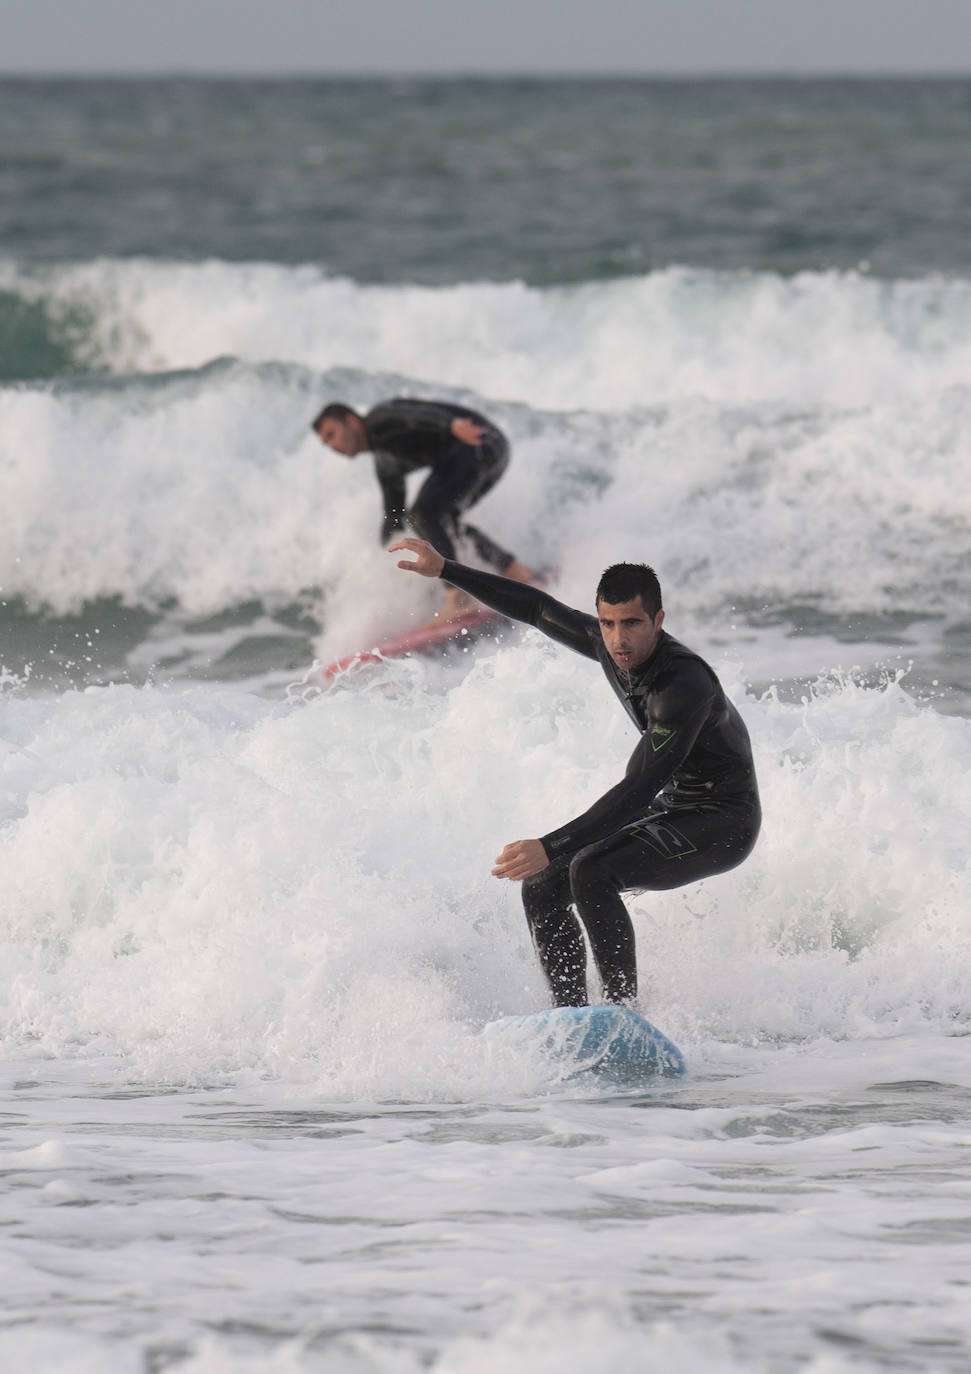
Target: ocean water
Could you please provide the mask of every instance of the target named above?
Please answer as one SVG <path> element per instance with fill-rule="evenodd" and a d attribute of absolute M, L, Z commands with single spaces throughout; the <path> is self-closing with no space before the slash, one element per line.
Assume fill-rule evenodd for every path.
<path fill-rule="evenodd" d="M 0 1365 L 48 1372 L 474 1374 L 490 1371 L 965 1371 L 971 1358 L 971 615 L 971 163 L 971 82 L 82 82 L 0 81 L 0 1159 Z M 634 737 L 594 667 L 525 630 L 432 660 L 394 662 L 324 683 L 320 666 L 429 616 L 436 589 L 400 573 L 380 545 L 374 477 L 320 448 L 307 423 L 327 398 L 367 405 L 394 393 L 455 398 L 497 418 L 514 445 L 510 472 L 481 506 L 481 524 L 549 574 L 555 595 L 586 608 L 602 566 L 624 558 L 651 561 L 661 577 L 670 629 L 713 662 L 753 733 L 765 811 L 764 835 L 747 864 L 719 881 L 633 900 L 645 1012 L 685 1050 L 688 1074 L 648 1090 L 612 1091 L 482 1033 L 491 1020 L 545 1004 L 516 891 L 488 876 L 503 843 L 559 825 L 617 779 Z"/>

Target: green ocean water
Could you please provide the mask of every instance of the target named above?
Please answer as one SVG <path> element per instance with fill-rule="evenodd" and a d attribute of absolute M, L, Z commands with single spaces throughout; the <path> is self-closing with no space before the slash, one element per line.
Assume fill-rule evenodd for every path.
<path fill-rule="evenodd" d="M 361 282 L 511 280 L 540 284 L 597 280 L 678 265 L 785 272 L 858 266 L 889 277 L 971 271 L 971 158 L 971 80 L 637 81 L 364 81 L 124 80 L 0 81 L 0 253 L 36 263 L 110 256 L 313 262 Z"/>

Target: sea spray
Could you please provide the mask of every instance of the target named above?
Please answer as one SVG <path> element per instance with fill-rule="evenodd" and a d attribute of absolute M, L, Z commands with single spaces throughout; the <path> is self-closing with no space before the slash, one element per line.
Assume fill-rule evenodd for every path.
<path fill-rule="evenodd" d="M 546 1002 L 514 886 L 487 877 L 493 857 L 507 840 L 540 832 L 586 807 L 620 772 L 634 737 L 595 672 L 532 635 L 442 690 L 432 669 L 386 667 L 391 694 L 337 688 L 290 706 L 223 689 L 104 688 L 49 699 L 3 694 L 4 777 L 3 1014 L 5 1040 L 59 1054 L 98 1049 L 127 1056 L 131 1072 L 178 1081 L 208 1081 L 246 1071 L 326 1084 L 328 1095 L 461 1095 L 484 1088 L 493 1070 L 467 1037 L 493 1016 L 533 1010 Z M 968 1001 L 968 861 L 961 841 L 971 816 L 969 724 L 917 706 L 896 683 L 871 689 L 846 681 L 792 704 L 731 688 L 752 730 L 766 815 L 764 834 L 747 865 L 718 880 L 631 900 L 641 959 L 643 1009 L 688 1050 L 703 1055 L 709 1041 L 851 1039 L 965 1024 Z"/>

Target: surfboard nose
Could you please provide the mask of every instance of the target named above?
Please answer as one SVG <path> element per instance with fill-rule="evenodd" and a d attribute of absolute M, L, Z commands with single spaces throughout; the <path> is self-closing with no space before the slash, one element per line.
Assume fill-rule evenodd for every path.
<path fill-rule="evenodd" d="M 612 1005 L 554 1008 L 527 1015 L 503 1018 L 486 1026 L 485 1033 L 513 1036 L 522 1042 L 524 1051 L 538 1050 L 574 1076 L 590 1074 L 604 1081 L 621 1086 L 635 1086 L 658 1078 L 679 1076 L 685 1072 L 684 1057 L 679 1048 L 655 1026 L 631 1007 Z"/>

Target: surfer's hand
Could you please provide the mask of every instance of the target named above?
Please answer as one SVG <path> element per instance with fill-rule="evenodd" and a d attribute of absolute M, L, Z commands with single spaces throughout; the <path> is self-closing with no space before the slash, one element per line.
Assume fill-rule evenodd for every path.
<path fill-rule="evenodd" d="M 453 420 L 450 427 L 452 435 L 468 445 L 475 447 L 479 445 L 485 433 L 485 428 L 467 417 L 460 417 Z"/>
<path fill-rule="evenodd" d="M 415 572 L 423 576 L 436 578 L 440 576 L 444 567 L 444 559 L 427 541 L 406 537 L 389 546 L 388 552 L 405 550 L 418 555 L 414 560 L 399 560 L 397 564 L 398 568 Z"/>
<path fill-rule="evenodd" d="M 495 861 L 496 865 L 491 872 L 494 876 L 520 881 L 541 871 L 548 866 L 549 860 L 541 841 L 537 839 L 525 839 L 507 844 Z"/>

